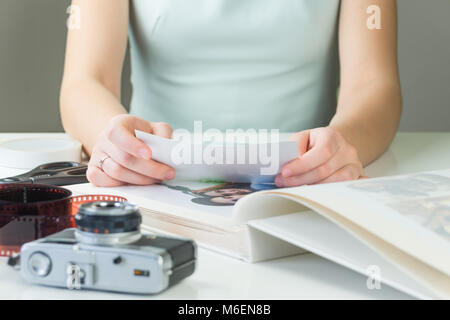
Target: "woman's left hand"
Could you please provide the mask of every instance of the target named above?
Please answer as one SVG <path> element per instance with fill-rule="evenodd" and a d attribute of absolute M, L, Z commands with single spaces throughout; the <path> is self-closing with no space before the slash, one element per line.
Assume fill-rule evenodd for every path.
<path fill-rule="evenodd" d="M 281 173 L 275 178 L 276 185 L 280 187 L 288 187 L 341 181 L 354 180 L 364 176 L 363 167 L 355 147 L 346 141 L 344 137 L 336 130 L 330 127 L 324 127 L 298 132 L 290 138 L 297 141 L 299 153 L 299 157 L 283 166 Z"/>

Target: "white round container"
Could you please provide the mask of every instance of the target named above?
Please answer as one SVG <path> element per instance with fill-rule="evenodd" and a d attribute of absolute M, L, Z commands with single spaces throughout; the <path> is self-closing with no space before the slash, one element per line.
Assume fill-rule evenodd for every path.
<path fill-rule="evenodd" d="M 47 163 L 63 161 L 68 161 L 81 162 L 82 146 L 80 142 L 66 138 L 49 138 L 21 138 L 8 140 L 0 142 L 0 166 L 4 167 L 24 169 L 32 169 L 40 165 Z"/>

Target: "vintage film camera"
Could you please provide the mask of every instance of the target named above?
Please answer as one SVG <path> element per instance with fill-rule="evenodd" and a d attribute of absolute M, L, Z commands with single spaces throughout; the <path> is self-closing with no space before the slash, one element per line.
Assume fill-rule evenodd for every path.
<path fill-rule="evenodd" d="M 196 262 L 196 246 L 193 241 L 177 238 L 140 234 L 141 216 L 137 207 L 128 203 L 118 202 L 95 202 L 81 205 L 75 219 L 77 228 L 67 229 L 48 237 L 27 243 L 22 246 L 20 254 L 20 268 L 22 277 L 28 281 L 37 284 L 75 289 L 89 289 L 141 294 L 154 294 L 162 291 L 194 273 Z"/>

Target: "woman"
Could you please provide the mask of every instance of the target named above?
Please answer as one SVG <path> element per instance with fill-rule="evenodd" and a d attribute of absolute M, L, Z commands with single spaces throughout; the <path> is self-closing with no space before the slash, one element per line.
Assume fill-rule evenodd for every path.
<path fill-rule="evenodd" d="M 203 126 L 220 129 L 247 128 L 276 128 L 286 132 L 297 132 L 293 137 L 298 143 L 299 157 L 284 166 L 274 182 L 282 187 L 357 179 L 363 175 L 363 167 L 378 157 L 389 145 L 397 129 L 401 112 L 401 94 L 397 67 L 396 4 L 394 0 L 243 0 L 239 1 L 225 0 L 73 0 L 73 4 L 80 7 L 82 28 L 69 30 L 67 44 L 66 61 L 60 101 L 63 126 L 71 136 L 83 142 L 85 149 L 91 156 L 87 174 L 90 181 L 97 186 L 115 186 L 125 184 L 145 185 L 172 179 L 177 175 L 172 168 L 152 160 L 151 149 L 134 137 L 134 128 L 169 138 L 173 128 L 191 128 L 194 120 L 203 120 Z M 121 73 L 129 32 L 133 94 L 129 115 L 120 102 Z M 369 28 L 367 8 L 374 5 L 380 8 L 381 28 Z"/>

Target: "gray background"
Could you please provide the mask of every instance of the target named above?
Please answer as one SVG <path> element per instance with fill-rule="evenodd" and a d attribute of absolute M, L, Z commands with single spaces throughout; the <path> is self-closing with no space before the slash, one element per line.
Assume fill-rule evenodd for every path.
<path fill-rule="evenodd" d="M 59 117 L 58 98 L 64 58 L 66 10 L 70 0 L 0 0 L 0 132 L 45 132 L 62 131 Z M 404 110 L 400 128 L 403 131 L 450 131 L 450 0 L 398 0 L 399 10 L 399 53 L 400 71 L 404 100 Z M 123 100 L 125 105 L 130 98 L 130 87 L 128 83 L 129 71 L 127 62 L 124 72 Z"/>

